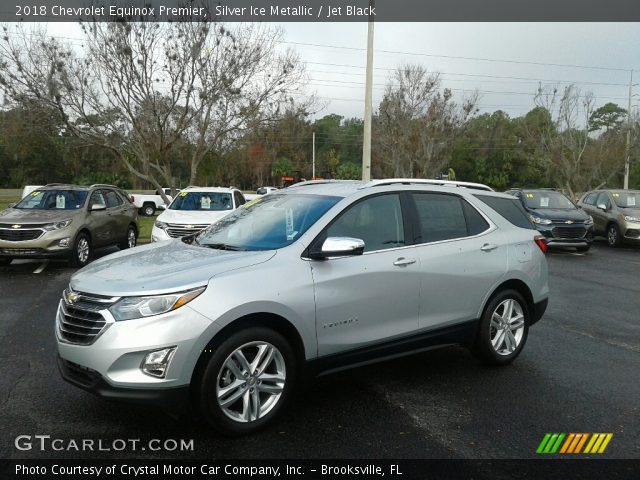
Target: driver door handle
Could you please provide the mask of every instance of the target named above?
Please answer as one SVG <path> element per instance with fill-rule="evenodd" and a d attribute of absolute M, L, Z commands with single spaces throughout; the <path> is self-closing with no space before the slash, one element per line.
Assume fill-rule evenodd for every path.
<path fill-rule="evenodd" d="M 486 243 L 481 248 L 481 250 L 486 252 L 494 250 L 498 248 L 498 246 L 499 245 Z"/>
<path fill-rule="evenodd" d="M 416 260 L 414 259 L 410 259 L 402 257 L 400 257 L 392 264 L 395 266 L 407 266 L 412 264 L 416 262 Z"/>

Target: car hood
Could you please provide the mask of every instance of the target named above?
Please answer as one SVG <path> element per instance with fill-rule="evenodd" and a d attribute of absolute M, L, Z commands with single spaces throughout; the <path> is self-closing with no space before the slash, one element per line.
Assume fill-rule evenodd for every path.
<path fill-rule="evenodd" d="M 583 211 L 576 209 L 531 209 L 527 209 L 532 215 L 551 220 L 555 222 L 564 222 L 569 220 L 575 222 L 583 222 L 588 219 L 588 215 Z"/>
<path fill-rule="evenodd" d="M 275 255 L 277 251 L 226 251 L 185 244 L 179 238 L 119 252 L 102 258 L 90 264 L 72 276 L 70 283 L 72 289 L 83 292 L 111 296 L 129 296 L 158 294 L 186 290 L 207 284 L 211 278 L 222 273 L 266 262 Z"/>
<path fill-rule="evenodd" d="M 191 224 L 204 224 L 209 225 L 216 222 L 223 217 L 229 214 L 233 210 L 213 211 L 193 211 L 171 210 L 166 210 L 158 216 L 156 220 L 167 223 L 184 225 Z"/>
<path fill-rule="evenodd" d="M 37 224 L 57 222 L 67 220 L 81 213 L 83 209 L 71 210 L 35 210 L 10 208 L 0 212 L 0 223 L 23 224 Z"/>
<path fill-rule="evenodd" d="M 640 218 L 640 208 L 635 208 L 621 207 L 621 210 L 624 215 L 632 216 L 638 218 Z"/>

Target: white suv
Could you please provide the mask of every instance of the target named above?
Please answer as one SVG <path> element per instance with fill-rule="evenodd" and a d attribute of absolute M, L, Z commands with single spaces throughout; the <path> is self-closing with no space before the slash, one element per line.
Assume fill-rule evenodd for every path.
<path fill-rule="evenodd" d="M 181 191 L 162 214 L 161 213 L 155 221 L 151 236 L 151 242 L 157 242 L 182 237 L 196 233 L 211 225 L 232 211 L 246 203 L 246 199 L 240 191 L 233 188 L 211 187 L 190 187 Z"/>
<path fill-rule="evenodd" d="M 227 434 L 244 434 L 266 425 L 283 407 L 301 373 L 320 373 L 419 351 L 439 345 L 463 344 L 488 363 L 502 365 L 512 362 L 524 348 L 530 326 L 542 318 L 548 298 L 546 243 L 528 219 L 520 203 L 512 196 L 491 192 L 487 188 L 425 185 L 409 179 L 365 183 L 348 181 L 314 182 L 263 196 L 233 212 L 199 234 L 114 254 L 98 260 L 73 276 L 57 311 L 57 342 L 61 375 L 74 385 L 105 397 L 125 399 L 176 409 L 179 399 L 190 401 L 210 425 Z"/>

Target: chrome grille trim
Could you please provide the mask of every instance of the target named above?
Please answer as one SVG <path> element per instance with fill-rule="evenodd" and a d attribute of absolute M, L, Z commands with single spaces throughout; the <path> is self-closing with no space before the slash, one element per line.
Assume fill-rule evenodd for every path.
<path fill-rule="evenodd" d="M 552 232 L 554 238 L 565 239 L 580 239 L 584 238 L 587 232 L 586 228 L 582 226 L 575 227 L 553 227 Z"/>
<path fill-rule="evenodd" d="M 63 297 L 60 302 L 56 319 L 58 335 L 61 341 L 72 344 L 86 346 L 94 343 L 110 324 L 104 316 L 102 312 L 118 301 L 120 297 L 109 297 L 76 292 L 69 288 L 63 292 Z M 72 303 L 68 300 L 70 296 L 74 297 Z"/>
<path fill-rule="evenodd" d="M 169 236 L 173 238 L 177 238 L 197 233 L 206 228 L 211 224 L 194 224 L 189 226 L 192 228 L 187 228 L 187 224 L 167 224 L 166 232 Z"/>

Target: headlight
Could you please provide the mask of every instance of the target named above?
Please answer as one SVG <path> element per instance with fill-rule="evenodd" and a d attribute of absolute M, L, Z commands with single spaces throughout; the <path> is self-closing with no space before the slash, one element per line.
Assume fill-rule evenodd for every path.
<path fill-rule="evenodd" d="M 536 224 L 547 225 L 551 224 L 552 222 L 551 220 L 538 217 L 537 217 L 533 215 L 529 215 L 529 219 Z"/>
<path fill-rule="evenodd" d="M 67 227 L 72 223 L 72 219 L 68 219 L 70 220 L 67 220 L 50 224 L 44 225 L 43 228 L 46 231 L 53 231 L 62 229 Z"/>
<path fill-rule="evenodd" d="M 588 217 L 585 221 L 584 223 L 587 225 L 590 225 L 594 223 L 593 217 L 592 216 L 588 216 Z"/>
<path fill-rule="evenodd" d="M 640 217 L 626 216 L 624 216 L 624 219 L 629 222 L 631 222 L 640 223 Z"/>
<path fill-rule="evenodd" d="M 201 287 L 190 291 L 171 294 L 140 297 L 125 297 L 109 308 L 116 321 L 128 320 L 142 318 L 162 314 L 170 311 L 175 310 L 188 303 L 200 295 L 207 287 Z"/>
<path fill-rule="evenodd" d="M 167 226 L 168 225 L 164 222 L 158 221 L 156 220 L 154 224 L 154 226 L 162 230 L 166 230 Z"/>

